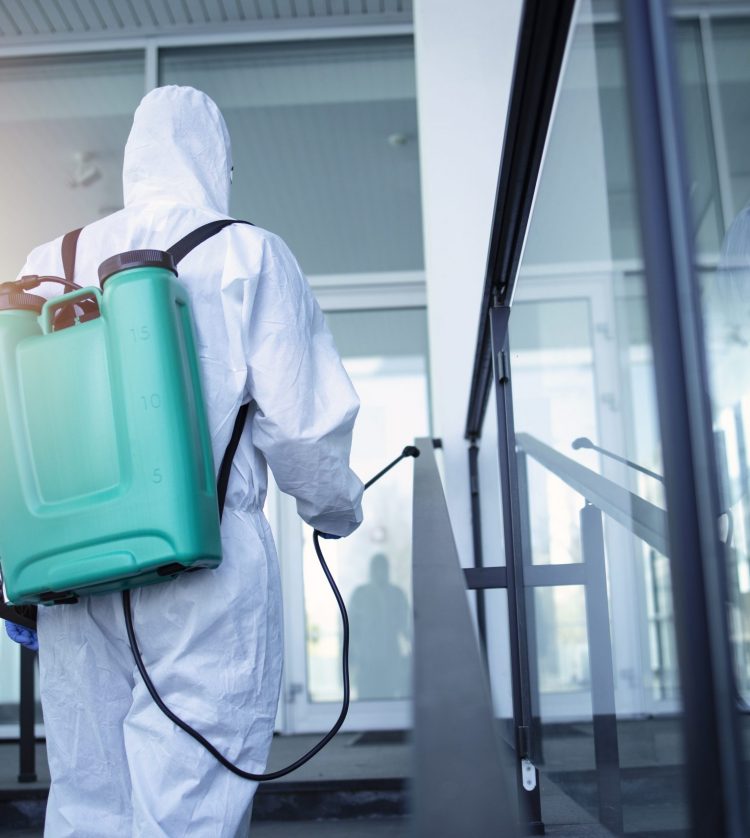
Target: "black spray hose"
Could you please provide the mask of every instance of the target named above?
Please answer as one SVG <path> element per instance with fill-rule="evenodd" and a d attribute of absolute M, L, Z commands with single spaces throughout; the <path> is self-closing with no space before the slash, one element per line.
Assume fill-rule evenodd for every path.
<path fill-rule="evenodd" d="M 342 656 L 343 695 L 341 711 L 335 723 L 326 735 L 308 751 L 292 764 L 276 771 L 258 774 L 243 770 L 229 760 L 210 742 L 165 705 L 148 674 L 141 656 L 133 624 L 130 590 L 122 591 L 122 598 L 127 634 L 136 665 L 147 688 L 154 702 L 164 715 L 194 739 L 215 757 L 217 761 L 230 771 L 241 778 L 258 782 L 278 779 L 296 770 L 306 763 L 328 744 L 340 729 L 344 722 L 348 712 L 350 700 L 349 651 L 349 621 L 344 601 L 326 562 L 320 544 L 321 533 L 316 530 L 313 534 L 313 543 L 319 562 L 334 595 L 341 615 L 343 627 Z M 418 457 L 420 452 L 415 446 L 407 446 L 399 457 L 393 461 L 364 485 L 366 490 L 406 457 Z"/>

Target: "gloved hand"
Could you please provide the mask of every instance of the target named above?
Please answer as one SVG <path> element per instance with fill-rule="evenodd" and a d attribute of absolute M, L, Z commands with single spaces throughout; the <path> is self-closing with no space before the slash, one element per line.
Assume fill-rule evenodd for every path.
<path fill-rule="evenodd" d="M 31 629 L 20 626 L 10 621 L 5 621 L 6 631 L 10 638 L 21 645 L 34 651 L 38 651 L 39 647 L 37 632 Z"/>
<path fill-rule="evenodd" d="M 334 535 L 332 534 L 328 534 L 318 531 L 318 533 L 319 537 L 324 539 L 331 540 L 337 540 L 341 538 L 341 536 Z"/>

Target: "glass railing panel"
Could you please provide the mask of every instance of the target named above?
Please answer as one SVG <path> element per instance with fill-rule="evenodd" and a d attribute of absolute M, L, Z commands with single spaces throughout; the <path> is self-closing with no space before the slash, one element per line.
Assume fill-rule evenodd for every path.
<path fill-rule="evenodd" d="M 694 45 L 690 54 L 680 54 L 679 69 L 688 146 L 695 145 L 695 137 L 703 138 L 704 154 L 687 156 L 689 185 L 705 180 L 705 172 L 715 172 L 709 191 L 711 203 L 722 208 L 722 221 L 716 246 L 706 246 L 701 233 L 704 223 L 700 204 L 691 203 L 696 263 L 694 272 L 699 294 L 710 390 L 711 411 L 719 492 L 718 536 L 722 544 L 727 605 L 720 615 L 725 617 L 734 668 L 734 694 L 744 735 L 744 759 L 750 764 L 750 281 L 750 174 L 746 151 L 750 130 L 750 3 L 736 3 L 731 10 L 710 10 L 693 32 Z M 695 110 L 696 98 L 706 102 L 703 108 Z"/>
<path fill-rule="evenodd" d="M 597 819 L 614 833 L 677 834 L 689 828 L 685 791 L 680 688 L 676 665 L 661 442 L 648 312 L 647 279 L 643 271 L 621 29 L 615 6 L 582 2 L 563 72 L 510 319 L 514 418 L 521 449 L 525 438 L 543 443 L 525 457 L 528 493 L 524 569 L 535 713 L 533 749 L 542 771 L 543 810 L 555 811 L 562 796 L 577 810 L 581 824 Z M 704 206 L 701 237 L 708 249 L 715 244 L 720 209 L 712 191 L 717 178 L 707 171 L 697 189 Z M 680 53 L 696 58 L 695 30 L 687 26 L 678 37 Z M 698 160 L 712 145 L 705 136 L 692 152 Z M 693 89 L 697 108 L 705 100 Z"/>

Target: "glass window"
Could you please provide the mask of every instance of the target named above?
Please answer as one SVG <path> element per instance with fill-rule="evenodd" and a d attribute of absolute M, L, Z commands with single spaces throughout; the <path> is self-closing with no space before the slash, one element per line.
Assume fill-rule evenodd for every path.
<path fill-rule="evenodd" d="M 234 171 L 232 212 L 284 237 L 308 275 L 414 270 L 423 268 L 413 47 L 411 39 L 348 40 L 344 41 L 223 47 L 164 51 L 159 67 L 162 84 L 189 84 L 208 92 L 225 114 L 233 144 Z"/>
<path fill-rule="evenodd" d="M 134 111 L 144 92 L 144 61 L 142 52 L 111 52 L 107 54 L 3 59 L 0 63 L 0 171 L 5 200 L 0 203 L 0 228 L 3 246 L 0 250 L 0 271 L 5 279 L 15 279 L 31 248 L 122 207 L 122 158 Z M 0 724 L 17 723 L 18 681 L 18 646 L 8 639 L 4 630 L 0 630 Z"/>
<path fill-rule="evenodd" d="M 0 229 L 3 243 L 0 265 L 4 277 L 14 280 L 31 248 L 122 208 L 122 164 L 124 148 L 134 112 L 144 92 L 144 60 L 141 52 L 112 52 L 108 54 L 3 59 L 0 65 L 0 174 L 5 199 L 0 206 Z"/>

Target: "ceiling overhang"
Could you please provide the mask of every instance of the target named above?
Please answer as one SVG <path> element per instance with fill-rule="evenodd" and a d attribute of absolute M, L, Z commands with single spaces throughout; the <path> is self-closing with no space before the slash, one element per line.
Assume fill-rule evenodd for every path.
<path fill-rule="evenodd" d="M 0 54 L 53 50 L 74 45 L 96 44 L 99 49 L 106 43 L 155 39 L 188 43 L 194 40 L 238 39 L 265 40 L 324 37 L 348 34 L 377 34 L 409 32 L 412 24 L 412 0 L 0 0 Z"/>

